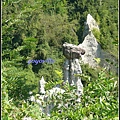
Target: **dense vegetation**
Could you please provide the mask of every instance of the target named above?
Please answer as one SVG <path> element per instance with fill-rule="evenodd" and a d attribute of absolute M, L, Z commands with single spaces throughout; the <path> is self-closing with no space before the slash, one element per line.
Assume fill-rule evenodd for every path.
<path fill-rule="evenodd" d="M 30 116 L 37 120 L 43 119 L 42 118 L 54 120 L 58 119 L 63 120 L 67 119 L 70 120 L 82 120 L 85 118 L 89 120 L 101 120 L 117 120 L 118 114 L 118 83 L 117 76 L 110 72 L 103 72 L 106 71 L 102 68 L 95 70 L 91 68 L 87 65 L 81 65 L 83 70 L 84 94 L 80 105 L 72 106 L 72 105 L 68 108 L 61 108 L 62 112 L 60 113 L 55 109 L 52 113 L 50 118 L 40 114 L 39 107 L 35 104 L 30 104 L 25 101 L 28 97 L 29 90 L 34 92 L 32 93 L 38 93 L 38 82 L 44 75 L 45 80 L 51 84 L 58 82 L 62 79 L 62 74 L 58 75 L 55 71 L 62 71 L 62 66 L 65 58 L 62 54 L 62 44 L 65 42 L 71 43 L 76 45 L 80 43 L 84 40 L 83 36 L 84 24 L 88 13 L 92 15 L 98 23 L 100 28 L 100 32 L 98 36 L 98 41 L 101 45 L 104 50 L 110 53 L 116 57 L 118 56 L 118 5 L 117 0 L 104 0 L 106 1 L 98 0 L 33 0 L 3 0 L 2 3 L 2 120 L 21 120 L 25 116 Z M 56 62 L 53 64 L 49 64 L 47 63 L 35 65 L 34 62 L 28 65 L 27 61 L 33 59 L 37 60 L 41 59 L 45 60 L 48 58 L 52 58 Z M 64 102 L 66 102 L 67 97 L 65 96 Z M 66 86 L 69 88 L 71 86 Z M 69 91 L 67 91 L 69 96 Z"/>

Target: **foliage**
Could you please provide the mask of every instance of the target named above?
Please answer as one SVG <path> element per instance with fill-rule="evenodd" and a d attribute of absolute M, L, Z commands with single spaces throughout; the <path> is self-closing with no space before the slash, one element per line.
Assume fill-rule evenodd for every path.
<path fill-rule="evenodd" d="M 92 31 L 93 34 L 99 43 L 100 43 L 100 31 L 99 30 L 94 28 Z"/>
<path fill-rule="evenodd" d="M 7 81 L 5 79 L 4 81 L 5 71 L 3 75 L 2 90 L 2 94 L 3 94 L 2 98 L 2 102 L 3 118 L 7 115 L 9 119 L 14 119 L 12 118 L 19 119 L 20 119 L 25 116 L 30 116 L 35 119 L 39 119 L 42 118 L 54 120 L 55 119 L 75 119 L 73 120 L 81 119 L 85 119 L 83 118 L 90 119 L 97 119 L 95 120 L 104 119 L 116 119 L 118 116 L 118 88 L 117 86 L 118 82 L 116 78 L 114 78 L 112 74 L 107 75 L 105 69 L 103 69 L 96 75 L 97 77 L 97 79 L 93 79 L 92 76 L 88 76 L 89 80 L 85 86 L 84 87 L 84 93 L 82 97 L 82 100 L 80 104 L 75 101 L 77 98 L 75 91 L 76 87 L 65 84 L 63 87 L 64 90 L 65 88 L 65 93 L 60 96 L 62 97 L 54 96 L 51 102 L 54 101 L 56 107 L 58 104 L 62 104 L 60 108 L 55 107 L 53 110 L 51 115 L 50 118 L 42 114 L 39 109 L 37 105 L 30 104 L 24 101 L 23 100 L 19 102 L 19 106 L 17 109 L 12 99 L 9 99 L 9 102 L 7 102 L 8 100 L 8 95 L 6 85 L 5 85 Z M 34 113 L 33 115 L 34 111 L 36 111 L 35 114 Z M 20 114 L 16 114 L 16 112 L 18 113 Z M 82 73 L 85 74 L 85 72 Z M 67 106 L 64 105 L 68 104 L 67 105 Z"/>
<path fill-rule="evenodd" d="M 14 98 L 9 92 L 9 87 L 14 87 L 14 89 L 12 88 L 11 88 L 13 95 L 15 91 L 16 92 L 20 92 L 17 90 L 13 90 L 16 88 L 15 84 L 14 86 L 11 86 L 8 80 L 7 78 L 6 80 L 6 75 L 7 75 L 6 71 L 3 71 L 2 78 L 2 119 L 5 120 L 14 120 L 12 119 L 20 120 L 24 117 L 26 116 L 30 116 L 36 119 L 41 119 L 42 115 L 41 117 L 42 114 L 40 110 L 38 105 L 34 104 L 36 105 L 31 104 L 31 106 L 29 103 L 22 99 L 21 101 L 20 99 L 17 105 L 17 107 L 15 104 L 17 100 L 14 100 Z M 17 98 L 20 95 L 16 95 Z M 11 80 L 13 79 L 9 79 Z M 13 81 L 9 81 L 11 82 Z M 23 92 L 23 89 L 22 90 Z"/>
<path fill-rule="evenodd" d="M 69 19 L 70 21 L 76 19 L 78 20 L 80 24 L 78 25 L 77 29 L 77 33 L 79 40 L 79 41 L 81 44 L 84 38 L 82 38 L 84 29 L 84 23 L 86 20 L 86 18 L 87 14 L 91 14 L 95 20 L 96 20 L 99 25 L 100 31 L 100 35 L 99 42 L 101 43 L 101 47 L 105 50 L 106 50 L 111 53 L 116 57 L 118 58 L 117 52 L 118 46 L 114 44 L 117 43 L 118 43 L 118 1 L 116 0 L 113 3 L 113 0 L 105 1 L 85 0 L 79 1 L 81 0 L 67 0 L 69 1 L 68 3 L 70 7 L 68 7 L 69 14 L 70 18 Z M 99 38 L 99 33 L 98 36 Z"/>
<path fill-rule="evenodd" d="M 91 112 L 94 117 L 94 118 L 99 119 L 111 119 L 117 117 L 118 111 L 118 106 L 117 108 L 118 100 L 118 94 L 117 90 L 118 92 L 117 81 L 118 83 L 117 79 L 113 78 L 111 75 L 108 77 L 105 72 L 106 71 L 105 69 L 101 71 L 98 75 L 98 79 L 95 80 L 90 82 L 87 87 L 87 88 L 84 89 L 84 95 L 82 101 L 83 99 L 84 104 L 83 104 L 86 110 L 86 115 L 90 115 L 89 111 Z M 111 113 L 113 114 L 108 114 Z M 117 92 L 114 92 L 115 91 Z"/>
<path fill-rule="evenodd" d="M 84 85 L 84 93 L 81 104 L 73 102 L 76 98 L 75 91 L 73 91 L 77 88 L 67 85 L 63 86 L 62 74 L 62 66 L 65 59 L 62 53 L 62 44 L 65 42 L 71 43 L 76 45 L 82 42 L 83 40 L 82 36 L 84 28 L 84 22 L 86 21 L 86 17 L 88 13 L 92 15 L 98 23 L 100 28 L 100 32 L 93 30 L 93 33 L 100 43 L 102 47 L 108 52 L 112 54 L 117 58 L 118 44 L 118 33 L 117 35 L 118 27 L 118 6 L 117 0 L 102 1 L 84 0 L 43 0 L 3 0 L 2 3 L 2 120 L 14 120 L 12 119 L 20 120 L 26 116 L 30 116 L 34 119 L 38 120 L 43 119 L 49 119 L 53 120 L 60 119 L 71 119 L 75 120 L 82 119 L 112 119 L 116 119 L 117 115 L 118 107 L 118 93 L 116 75 L 109 73 L 105 74 L 100 67 L 98 70 L 90 68 L 88 65 L 81 65 L 83 73 L 81 77 Z M 38 83 L 42 76 L 47 81 L 46 90 L 47 90 L 58 84 L 60 84 L 62 88 L 66 90 L 65 94 L 63 95 L 63 99 L 54 99 L 56 103 L 64 104 L 68 103 L 69 107 L 61 106 L 61 113 L 59 113 L 59 110 L 55 107 L 50 118 L 42 114 L 37 104 L 31 104 L 25 101 L 29 98 L 29 91 L 32 91 L 35 95 L 38 91 Z M 55 61 L 54 64 L 40 63 L 36 65 L 32 63 L 28 65 L 27 61 L 32 59 L 37 60 L 41 59 L 45 60 L 51 58 Z"/>
<path fill-rule="evenodd" d="M 96 119 L 96 120 L 103 119 L 103 120 L 110 119 L 110 120 L 114 119 L 118 119 L 118 89 L 117 85 L 118 83 L 117 79 L 113 78 L 111 75 L 108 77 L 105 72 L 106 71 L 105 69 L 100 72 L 99 71 L 98 78 L 96 79 L 88 81 L 90 82 L 84 88 L 84 95 L 82 96 L 82 100 L 80 104 L 74 104 L 74 109 L 70 106 L 66 109 L 61 109 L 62 112 L 60 113 L 53 112 L 53 114 L 51 118 L 51 120 L 54 118 L 63 119 L 70 119 L 74 120 L 83 119 L 85 118 L 89 120 Z M 75 97 L 76 96 L 72 95 L 73 97 L 71 98 L 75 99 Z M 68 103 L 70 102 L 71 104 L 71 105 L 73 104 L 69 101 Z M 64 102 L 64 98 L 62 101 Z M 70 92 L 71 94 L 73 93 L 71 92 Z M 67 96 L 66 98 L 68 98 Z"/>

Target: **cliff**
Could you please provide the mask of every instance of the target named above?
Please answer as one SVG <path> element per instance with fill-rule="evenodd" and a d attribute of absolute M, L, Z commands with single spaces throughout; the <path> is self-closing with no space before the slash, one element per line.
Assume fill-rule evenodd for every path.
<path fill-rule="evenodd" d="M 80 47 L 86 51 L 84 55 L 85 56 L 81 56 L 82 58 L 83 63 L 87 63 L 92 67 L 98 67 L 96 66 L 106 67 L 107 69 L 108 70 L 117 72 L 117 60 L 114 56 L 102 49 L 100 45 L 94 35 L 92 31 L 94 29 L 98 30 L 99 31 L 100 31 L 99 26 L 98 26 L 96 21 L 94 19 L 89 13 L 87 16 L 87 19 L 85 23 L 84 24 L 84 28 L 83 37 L 84 39 L 82 43 L 78 45 L 80 46 Z"/>

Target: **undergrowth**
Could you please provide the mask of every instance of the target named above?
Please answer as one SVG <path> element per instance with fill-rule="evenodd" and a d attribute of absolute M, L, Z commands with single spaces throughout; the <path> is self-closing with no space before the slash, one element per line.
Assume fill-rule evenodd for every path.
<path fill-rule="evenodd" d="M 81 103 L 74 102 L 77 98 L 75 92 L 76 87 L 72 87 L 67 84 L 62 87 L 67 91 L 58 99 L 54 98 L 53 102 L 57 105 L 59 103 L 63 105 L 58 109 L 56 106 L 52 111 L 51 116 L 49 117 L 43 114 L 40 110 L 38 105 L 34 103 L 30 104 L 30 103 L 24 100 L 19 101 L 19 102 L 18 106 L 15 105 L 15 101 L 11 99 L 9 99 L 8 91 L 6 86 L 7 82 L 7 79 L 5 79 L 5 73 L 3 73 L 2 86 L 2 119 L 5 120 L 20 120 L 24 117 L 30 117 L 34 120 L 38 120 L 43 119 L 48 120 L 101 120 L 118 120 L 118 80 L 111 74 L 106 74 L 106 69 L 102 69 L 97 75 L 97 71 L 96 74 L 96 79 L 92 79 L 92 75 L 90 75 L 90 70 L 88 75 L 87 77 L 86 73 L 83 73 L 83 78 L 84 78 L 88 77 L 87 84 L 84 85 L 84 90 L 83 95 L 81 99 Z M 64 106 L 67 102 L 68 106 Z"/>

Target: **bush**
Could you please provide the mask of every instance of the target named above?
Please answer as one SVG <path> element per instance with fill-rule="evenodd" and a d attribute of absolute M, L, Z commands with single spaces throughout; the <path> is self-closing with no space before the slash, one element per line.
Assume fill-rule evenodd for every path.
<path fill-rule="evenodd" d="M 98 78 L 93 80 L 94 81 L 90 81 L 87 86 L 84 87 L 84 95 L 82 96 L 82 100 L 80 104 L 77 104 L 72 107 L 73 106 L 68 107 L 67 109 L 63 109 L 60 111 L 62 111 L 61 113 L 55 112 L 53 112 L 51 119 L 51 120 L 55 120 L 53 118 L 63 119 L 76 120 L 82 120 L 86 118 L 88 120 L 94 120 L 92 119 L 98 120 L 102 119 L 103 120 L 118 120 L 118 86 L 117 88 L 118 81 L 114 77 L 110 75 L 108 78 L 108 76 L 105 69 L 104 69 L 98 74 Z M 74 99 L 75 97 L 73 96 L 72 98 Z M 71 92 L 68 93 L 71 94 Z M 71 101 L 67 102 L 70 103 L 70 102 Z"/>
<path fill-rule="evenodd" d="M 75 93 L 76 87 L 74 86 L 70 86 L 66 84 L 61 88 L 65 89 L 65 93 L 61 95 L 59 96 L 61 97 L 56 96 L 52 98 L 52 103 L 54 100 L 55 106 L 50 117 L 46 117 L 48 116 L 42 114 L 37 104 L 31 104 L 27 102 L 24 101 L 26 100 L 19 100 L 19 103 L 15 104 L 16 102 L 12 99 L 9 97 L 8 90 L 6 85 L 8 85 L 6 77 L 6 72 L 3 73 L 2 88 L 2 116 L 3 120 L 7 120 L 7 119 L 11 120 L 15 119 L 20 120 L 24 117 L 30 117 L 34 119 L 38 120 L 43 118 L 47 120 L 54 120 L 58 119 L 59 120 L 63 119 L 76 120 L 80 119 L 83 120 L 83 119 L 94 120 L 92 119 L 98 120 L 102 119 L 103 120 L 118 120 L 118 88 L 117 84 L 118 84 L 117 78 L 116 78 L 111 74 L 106 73 L 106 69 L 101 70 L 97 75 L 97 72 L 93 79 L 92 73 L 90 76 L 90 68 L 88 68 L 89 72 L 85 73 L 85 71 L 83 71 L 83 73 L 86 77 L 87 82 L 88 83 L 84 85 L 83 97 L 82 95 L 81 103 L 77 103 L 76 101 L 77 97 L 76 92 Z M 61 104 L 61 108 L 56 108 L 59 103 Z M 87 81 L 87 76 L 90 79 L 88 80 Z M 57 83 L 53 83 L 54 85 Z"/>
<path fill-rule="evenodd" d="M 99 43 L 100 43 L 100 34 L 101 34 L 99 30 L 95 28 L 92 30 L 92 32 L 93 34 Z"/>

